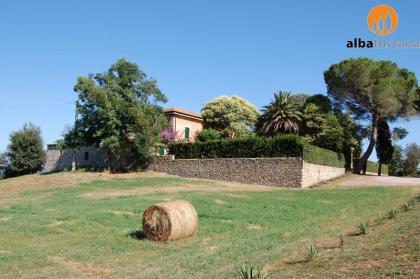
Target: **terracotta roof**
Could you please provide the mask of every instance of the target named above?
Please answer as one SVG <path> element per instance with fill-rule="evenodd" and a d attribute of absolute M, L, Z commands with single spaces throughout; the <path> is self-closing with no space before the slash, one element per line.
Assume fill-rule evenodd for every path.
<path fill-rule="evenodd" d="M 164 109 L 164 113 L 167 114 L 178 114 L 192 117 L 202 119 L 202 117 L 200 113 L 192 112 L 185 110 L 181 108 L 171 107 L 172 108 L 168 108 Z"/>

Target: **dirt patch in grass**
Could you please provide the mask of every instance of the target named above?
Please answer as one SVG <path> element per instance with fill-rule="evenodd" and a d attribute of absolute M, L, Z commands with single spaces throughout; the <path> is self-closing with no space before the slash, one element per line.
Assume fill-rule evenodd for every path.
<path fill-rule="evenodd" d="M 0 222 L 3 222 L 8 221 L 12 219 L 12 217 L 0 217 Z"/>
<path fill-rule="evenodd" d="M 249 224 L 247 228 L 249 230 L 262 230 L 262 226 L 258 224 Z"/>
<path fill-rule="evenodd" d="M 225 185 L 221 184 L 213 185 L 202 185 L 198 184 L 190 185 L 187 184 L 183 185 L 161 186 L 149 186 L 138 188 L 128 189 L 124 190 L 118 189 L 105 189 L 97 191 L 86 193 L 80 196 L 89 199 L 97 199 L 116 198 L 130 196 L 141 196 L 151 194 L 163 193 L 168 194 L 168 193 L 189 192 L 197 191 L 202 192 L 216 192 L 218 193 L 223 192 L 246 191 L 271 191 L 276 189 L 274 188 L 264 187 L 260 187 L 256 185 L 241 185 L 243 186 L 229 184 Z M 219 200 L 218 204 L 224 203 L 223 201 Z"/>
<path fill-rule="evenodd" d="M 114 273 L 113 269 L 103 267 L 91 264 L 92 263 L 83 263 L 67 260 L 60 257 L 50 257 L 49 260 L 64 267 L 73 273 L 80 275 L 94 276 L 98 278 L 106 278 L 110 276 L 110 275 Z"/>
<path fill-rule="evenodd" d="M 128 215 L 132 216 L 137 215 L 133 212 L 129 211 L 125 211 L 111 210 L 103 210 L 103 212 L 106 212 L 111 213 L 115 215 Z"/>

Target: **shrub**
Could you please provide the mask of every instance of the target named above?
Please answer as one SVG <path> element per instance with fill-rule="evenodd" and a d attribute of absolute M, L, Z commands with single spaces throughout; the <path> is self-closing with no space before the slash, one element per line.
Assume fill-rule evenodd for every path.
<path fill-rule="evenodd" d="M 253 264 L 249 264 L 247 265 L 243 265 L 239 267 L 235 275 L 236 275 L 235 278 L 242 279 L 260 279 L 267 278 L 267 276 L 263 275 L 261 272 L 261 270 L 256 271 L 252 265 Z"/>
<path fill-rule="evenodd" d="M 204 129 L 198 133 L 197 136 L 197 140 L 200 142 L 206 142 L 214 140 L 218 140 L 221 139 L 221 134 L 217 131 L 213 129 Z"/>
<path fill-rule="evenodd" d="M 412 206 L 412 203 L 411 205 L 408 201 L 408 203 L 403 204 L 403 211 L 406 212 L 410 210 Z"/>
<path fill-rule="evenodd" d="M 366 235 L 368 233 L 369 225 L 369 220 L 360 220 L 359 225 L 360 233 L 364 235 Z"/>
<path fill-rule="evenodd" d="M 318 251 L 316 246 L 312 245 L 309 247 L 308 254 L 305 259 L 305 262 L 309 262 L 314 260 L 318 255 Z"/>
<path fill-rule="evenodd" d="M 378 224 L 378 225 L 382 225 L 384 223 L 384 219 L 385 219 L 383 215 L 378 215 L 376 219 Z"/>
<path fill-rule="evenodd" d="M 389 218 L 392 219 L 396 218 L 397 216 L 397 210 L 396 208 L 392 208 L 389 212 Z"/>

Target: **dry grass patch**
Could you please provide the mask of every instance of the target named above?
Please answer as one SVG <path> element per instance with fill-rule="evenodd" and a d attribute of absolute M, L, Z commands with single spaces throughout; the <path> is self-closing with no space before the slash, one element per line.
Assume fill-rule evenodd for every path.
<path fill-rule="evenodd" d="M 127 173 L 123 174 L 115 174 L 108 172 L 79 172 L 65 172 L 41 175 L 40 174 L 28 175 L 2 180 L 0 180 L 0 206 L 18 202 L 25 201 L 29 198 L 23 197 L 19 197 L 21 193 L 29 191 L 55 189 L 62 188 L 89 182 L 96 180 L 126 179 L 145 177 L 168 176 L 162 173 L 150 172 Z"/>
<path fill-rule="evenodd" d="M 262 230 L 262 226 L 258 224 L 249 224 L 247 228 L 249 230 Z"/>
<path fill-rule="evenodd" d="M 183 185 L 161 186 L 149 186 L 130 189 L 105 189 L 87 193 L 81 195 L 82 198 L 92 199 L 96 200 L 100 199 L 115 198 L 133 196 L 142 196 L 152 194 L 160 194 L 164 193 L 167 194 L 183 192 L 196 192 L 209 193 L 234 192 L 239 190 L 242 191 L 270 191 L 275 190 L 275 188 L 261 187 L 251 187 L 254 185 L 243 185 L 242 184 L 243 188 L 238 188 L 238 186 L 227 185 L 221 184 L 216 185 L 194 184 L 181 184 Z M 221 200 L 217 200 L 216 203 L 218 204 L 222 204 L 225 202 Z"/>
<path fill-rule="evenodd" d="M 114 273 L 114 270 L 110 268 L 107 268 L 89 263 L 82 263 L 64 259 L 65 258 L 59 257 L 49 257 L 49 260 L 64 267 L 76 275 L 82 275 L 93 276 L 99 278 L 107 278 Z"/>

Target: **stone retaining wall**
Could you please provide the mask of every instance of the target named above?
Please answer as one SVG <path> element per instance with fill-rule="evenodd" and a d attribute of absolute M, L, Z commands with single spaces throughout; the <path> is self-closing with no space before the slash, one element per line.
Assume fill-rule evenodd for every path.
<path fill-rule="evenodd" d="M 302 158 L 291 158 L 229 158 L 207 159 L 177 159 L 173 160 L 167 159 L 158 159 L 149 166 L 149 170 L 164 172 L 169 174 L 178 175 L 182 177 L 211 179 L 238 182 L 252 184 L 256 184 L 283 187 L 301 187 L 302 169 Z"/>
<path fill-rule="evenodd" d="M 303 162 L 302 175 L 302 182 L 301 187 L 305 188 L 306 187 L 310 187 L 319 184 L 319 183 L 345 175 L 345 168 L 340 168 L 327 166 L 319 165 Z"/>
<path fill-rule="evenodd" d="M 300 157 L 278 158 L 228 158 L 206 159 L 174 159 L 170 156 L 157 158 L 149 167 L 150 170 L 176 175 L 183 177 L 209 179 L 273 186 L 280 187 L 310 187 L 318 184 L 321 182 L 341 176 L 345 174 L 345 169 L 306 163 Z"/>

